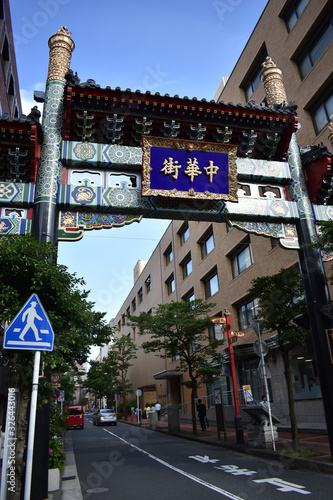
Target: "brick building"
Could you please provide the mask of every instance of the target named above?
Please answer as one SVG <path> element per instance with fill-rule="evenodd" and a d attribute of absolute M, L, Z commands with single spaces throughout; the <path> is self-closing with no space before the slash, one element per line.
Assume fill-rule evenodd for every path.
<path fill-rule="evenodd" d="M 111 324 L 119 327 L 120 333 L 129 335 L 139 347 L 144 340 L 126 324 L 126 314 L 138 314 L 142 311 L 149 312 L 159 304 L 194 297 L 216 303 L 211 315 L 221 315 L 226 308 L 231 312 L 234 330 L 246 330 L 247 334 L 235 344 L 238 386 L 250 385 L 254 398 L 259 401 L 264 387 L 258 359 L 253 349 L 253 342 L 257 337 L 250 325 L 250 319 L 256 310 L 257 301 L 247 293 L 253 278 L 277 272 L 283 267 L 297 266 L 297 251 L 280 248 L 276 239 L 246 233 L 224 223 L 192 222 L 173 221 L 170 225 L 141 273 L 137 273 L 133 288 Z M 329 147 L 328 126 L 333 111 L 332 80 L 332 10 L 330 2 L 322 0 L 294 1 L 270 0 L 267 5 L 226 84 L 220 86 L 214 100 L 244 104 L 248 101 L 265 102 L 265 92 L 260 80 L 261 64 L 268 55 L 283 72 L 288 99 L 297 101 L 300 126 L 296 134 L 298 143 L 304 147 L 322 141 Z M 152 354 L 147 355 L 140 351 L 128 374 L 134 389 L 140 388 L 143 392 L 141 406 L 158 399 L 163 404 L 184 404 L 184 412 L 189 411 L 190 393 L 182 384 L 184 376 L 174 371 L 178 360 L 163 360 Z M 297 345 L 291 352 L 291 365 L 298 422 L 325 422 L 315 356 L 305 346 Z M 282 417 L 288 418 L 288 404 L 282 359 L 273 334 L 267 341 L 270 350 L 266 358 L 271 376 L 269 383 L 274 412 Z M 230 403 L 231 378 L 229 368 L 228 350 L 226 350 L 226 362 L 221 370 L 221 375 L 212 386 L 201 386 L 199 396 L 209 398 L 215 387 L 224 387 L 226 404 Z M 216 333 L 212 327 L 209 336 Z"/>
<path fill-rule="evenodd" d="M 9 0 L 0 0 L 0 47 L 1 51 L 0 56 L 1 60 L 0 69 L 0 115 L 7 113 L 12 118 L 18 118 L 22 113 L 19 89 L 19 85 L 14 46 L 13 35 L 10 15 Z"/>

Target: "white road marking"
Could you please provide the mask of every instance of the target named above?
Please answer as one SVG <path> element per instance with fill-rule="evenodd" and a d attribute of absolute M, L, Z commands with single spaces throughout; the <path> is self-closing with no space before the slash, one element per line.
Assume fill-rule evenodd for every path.
<path fill-rule="evenodd" d="M 110 431 L 106 429 L 103 430 L 107 432 L 118 439 L 146 455 L 150 458 L 170 469 L 206 487 L 225 496 L 226 497 L 233 500 L 244 500 L 244 499 L 233 494 L 216 486 L 201 479 L 166 462 L 133 444 Z"/>

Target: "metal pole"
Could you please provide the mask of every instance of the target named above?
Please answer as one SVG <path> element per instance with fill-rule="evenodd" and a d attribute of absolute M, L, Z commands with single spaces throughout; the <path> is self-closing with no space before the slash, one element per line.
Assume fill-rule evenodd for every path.
<path fill-rule="evenodd" d="M 260 323 L 257 319 L 258 329 L 258 336 L 259 340 L 260 350 L 261 361 L 263 369 L 263 375 L 266 394 L 268 406 L 269 419 L 272 439 L 273 450 L 276 451 L 274 436 L 272 417 L 269 393 L 267 379 L 266 365 L 263 353 L 261 337 Z"/>
<path fill-rule="evenodd" d="M 243 429 L 242 418 L 240 414 L 239 400 L 239 396 L 237 386 L 237 380 L 236 375 L 234 355 L 234 351 L 233 346 L 231 340 L 231 319 L 228 311 L 225 311 L 227 336 L 229 349 L 230 362 L 232 379 L 234 400 L 235 404 L 235 426 L 237 443 L 239 444 L 244 443 L 244 436 Z"/>
<path fill-rule="evenodd" d="M 38 386 L 38 382 L 40 363 L 41 351 L 36 351 L 35 353 L 33 374 L 31 399 L 30 408 L 29 431 L 28 436 L 27 454 L 26 465 L 25 485 L 24 492 L 24 500 L 30 500 L 31 486 L 32 475 L 33 453 L 34 441 L 36 418 L 37 402 Z"/>

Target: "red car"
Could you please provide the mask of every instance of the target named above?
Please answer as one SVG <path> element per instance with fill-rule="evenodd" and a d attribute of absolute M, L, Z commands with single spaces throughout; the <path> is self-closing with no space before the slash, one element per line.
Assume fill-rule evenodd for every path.
<path fill-rule="evenodd" d="M 68 406 L 67 408 L 66 421 L 67 428 L 71 428 L 71 427 L 84 429 L 84 411 L 83 406 Z"/>

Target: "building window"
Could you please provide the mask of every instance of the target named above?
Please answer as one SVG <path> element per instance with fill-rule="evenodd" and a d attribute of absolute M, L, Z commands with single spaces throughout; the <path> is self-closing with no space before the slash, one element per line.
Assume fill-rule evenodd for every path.
<path fill-rule="evenodd" d="M 244 330 L 250 327 L 251 327 L 251 321 L 254 316 L 258 316 L 258 299 L 254 299 L 250 301 L 241 305 L 237 307 L 238 326 L 240 330 Z"/>
<path fill-rule="evenodd" d="M 130 315 L 130 305 L 126 310 L 126 316 L 129 317 Z"/>
<path fill-rule="evenodd" d="M 183 280 L 192 272 L 192 262 L 190 254 L 183 262 L 181 265 L 182 272 L 182 276 Z"/>
<path fill-rule="evenodd" d="M 287 28 L 288 32 L 290 32 L 296 23 L 301 14 L 306 6 L 309 0 L 297 0 L 288 12 L 286 16 L 285 17 L 285 21 Z"/>
<path fill-rule="evenodd" d="M 146 293 L 149 293 L 151 289 L 151 279 L 150 274 L 145 281 L 146 291 Z"/>
<path fill-rule="evenodd" d="M 209 340 L 211 344 L 214 340 L 224 340 L 225 338 L 223 328 L 224 325 L 222 324 L 213 324 L 213 323 L 209 326 L 208 330 Z"/>
<path fill-rule="evenodd" d="M 132 301 L 132 312 L 133 314 L 136 310 L 136 299 L 135 297 Z"/>
<path fill-rule="evenodd" d="M 271 249 L 273 249 L 277 247 L 279 247 L 279 239 L 277 238 L 272 238 L 271 236 L 270 241 Z"/>
<path fill-rule="evenodd" d="M 141 287 L 138 292 L 138 303 L 141 304 L 143 300 L 143 292 L 142 287 Z"/>
<path fill-rule="evenodd" d="M 187 224 L 186 225 L 182 227 L 178 234 L 179 234 L 180 246 L 183 246 L 185 242 L 186 242 L 189 237 L 189 228 Z"/>
<path fill-rule="evenodd" d="M 262 64 L 266 58 L 267 56 L 267 52 L 265 47 L 264 47 L 260 58 L 259 61 L 251 75 L 247 80 L 243 87 L 244 92 L 246 101 L 248 102 L 258 85 L 259 85 L 260 81 L 261 74 L 264 68 L 263 68 Z"/>
<path fill-rule="evenodd" d="M 132 339 L 134 343 L 136 339 L 135 331 L 136 333 L 135 328 L 132 328 Z"/>
<path fill-rule="evenodd" d="M 121 331 L 121 320 L 119 320 L 118 323 L 118 330 Z"/>
<path fill-rule="evenodd" d="M 126 319 L 125 314 L 122 314 L 122 318 L 121 322 L 122 320 L 122 325 L 125 325 Z"/>
<path fill-rule="evenodd" d="M 172 246 L 170 245 L 167 249 L 164 254 L 165 260 L 165 265 L 167 266 L 173 259 L 173 257 Z"/>
<path fill-rule="evenodd" d="M 321 35 L 315 39 L 313 43 L 305 50 L 300 58 L 297 63 L 302 81 L 324 52 L 333 39 L 333 15 L 331 15 L 328 22 L 320 30 L 319 28 L 317 32 L 321 33 Z"/>
<path fill-rule="evenodd" d="M 321 103 L 317 106 L 311 114 L 316 134 L 318 135 L 325 127 L 329 122 L 333 120 L 333 92 L 331 94 L 324 98 Z"/>
<path fill-rule="evenodd" d="M 218 277 L 217 272 L 215 269 L 208 277 L 203 280 L 204 287 L 205 297 L 206 300 L 213 295 L 219 290 Z"/>
<path fill-rule="evenodd" d="M 170 295 L 175 289 L 175 284 L 174 277 L 172 274 L 171 277 L 166 281 L 167 295 Z"/>
<path fill-rule="evenodd" d="M 213 250 L 214 246 L 214 238 L 213 233 L 211 230 L 204 238 L 200 243 L 201 253 L 201 258 L 203 259 Z"/>
<path fill-rule="evenodd" d="M 231 257 L 232 272 L 233 278 L 237 277 L 240 274 L 253 264 L 253 259 L 252 255 L 251 244 L 249 243 L 242 250 L 235 254 Z"/>
<path fill-rule="evenodd" d="M 184 301 L 188 300 L 186 301 L 194 301 L 195 299 L 195 295 L 193 290 L 194 289 L 190 290 L 187 294 L 183 296 L 182 300 Z"/>
<path fill-rule="evenodd" d="M 294 355 L 290 360 L 290 367 L 292 375 L 294 396 L 295 400 L 314 399 L 322 398 L 316 362 L 313 358 L 311 354 L 301 354 L 299 355 Z"/>

